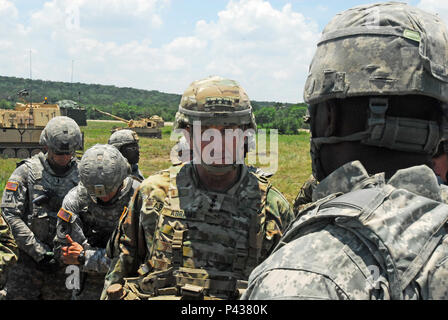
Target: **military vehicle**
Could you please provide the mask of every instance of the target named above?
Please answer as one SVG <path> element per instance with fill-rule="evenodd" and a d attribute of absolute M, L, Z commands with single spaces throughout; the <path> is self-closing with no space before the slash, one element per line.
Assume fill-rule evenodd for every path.
<path fill-rule="evenodd" d="M 60 107 L 56 104 L 48 104 L 46 100 L 44 102 L 36 103 L 16 103 L 15 109 L 0 109 L 0 156 L 7 158 L 19 158 L 23 159 L 34 155 L 44 150 L 43 146 L 39 144 L 40 134 L 50 119 L 57 116 L 61 116 Z"/>
<path fill-rule="evenodd" d="M 70 100 L 61 100 L 56 102 L 57 105 L 59 105 L 60 111 L 62 116 L 66 116 L 71 118 L 75 120 L 76 123 L 80 126 L 87 126 L 87 122 L 86 109 L 82 107 L 79 106 L 77 102 Z"/>
<path fill-rule="evenodd" d="M 164 126 L 164 122 L 162 118 L 158 116 L 153 116 L 150 118 L 144 118 L 136 120 L 127 120 L 104 111 L 99 110 L 93 107 L 93 110 L 105 115 L 109 116 L 117 120 L 124 122 L 128 125 L 127 129 L 130 129 L 137 133 L 140 136 L 153 138 L 157 138 L 162 139 L 162 132 L 161 128 Z M 111 130 L 111 133 L 124 128 L 116 128 L 116 127 Z"/>

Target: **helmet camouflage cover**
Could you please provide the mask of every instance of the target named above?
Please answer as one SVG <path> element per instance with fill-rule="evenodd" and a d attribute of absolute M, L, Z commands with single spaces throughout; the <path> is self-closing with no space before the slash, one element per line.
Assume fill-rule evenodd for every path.
<path fill-rule="evenodd" d="M 110 137 L 108 141 L 108 144 L 112 145 L 119 149 L 123 146 L 129 144 L 134 143 L 138 143 L 139 139 L 137 133 L 129 129 L 122 129 L 114 132 Z"/>
<path fill-rule="evenodd" d="M 72 119 L 68 117 L 64 116 L 58 116 L 51 119 L 47 124 L 41 133 L 40 138 L 40 144 L 47 146 L 51 150 L 55 152 L 62 153 L 72 153 L 77 150 L 82 148 L 82 135 L 79 127 L 77 123 Z"/>
<path fill-rule="evenodd" d="M 175 128 L 184 128 L 189 125 L 193 125 L 193 121 L 201 121 L 201 125 L 247 125 L 251 128 L 256 129 L 256 124 L 249 98 L 246 92 L 236 81 L 217 76 L 214 76 L 192 82 L 183 94 L 175 120 Z"/>
<path fill-rule="evenodd" d="M 448 102 L 448 67 L 446 62 L 448 54 L 448 33 L 446 27 L 439 17 L 403 3 L 391 2 L 354 7 L 335 16 L 324 29 L 311 65 L 304 92 L 304 100 L 311 105 L 332 98 L 344 98 L 354 96 L 419 94 L 430 96 L 444 102 Z"/>
<path fill-rule="evenodd" d="M 131 170 L 127 160 L 122 155 L 117 148 L 110 145 L 106 145 L 96 144 L 85 152 L 79 164 L 79 169 L 80 179 L 83 185 L 92 197 L 102 197 L 110 193 L 118 188 L 126 177 L 130 174 Z"/>
<path fill-rule="evenodd" d="M 448 68 L 446 63 L 448 55 L 448 31 L 438 16 L 423 11 L 403 3 L 389 2 L 354 7 L 335 16 L 325 28 L 310 66 L 309 73 L 304 90 L 304 99 L 310 106 L 311 112 L 321 102 L 336 98 L 340 99 L 359 96 L 369 97 L 369 115 L 365 130 L 343 137 L 311 137 L 311 150 L 313 173 L 318 175 L 320 145 L 350 141 L 359 141 L 363 144 L 415 153 L 434 154 L 440 140 L 448 137 Z M 388 116 L 387 111 L 389 104 L 388 95 L 422 95 L 434 98 L 440 101 L 444 113 L 440 122 L 409 118 Z"/>

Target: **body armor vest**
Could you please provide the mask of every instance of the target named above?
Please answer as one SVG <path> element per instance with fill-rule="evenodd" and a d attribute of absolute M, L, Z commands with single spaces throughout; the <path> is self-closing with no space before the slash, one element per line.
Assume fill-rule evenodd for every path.
<path fill-rule="evenodd" d="M 194 286 L 208 296 L 227 298 L 235 297 L 240 280 L 246 280 L 253 268 L 260 263 L 260 254 L 264 233 L 266 195 L 270 185 L 267 180 L 246 171 L 233 195 L 199 189 L 193 182 L 194 168 L 190 165 L 170 167 L 170 186 L 164 205 L 160 211 L 149 262 L 154 272 L 148 275 L 144 284 L 152 283 L 147 291 L 157 295 L 157 288 L 172 286 L 179 288 Z M 166 275 L 167 269 L 171 275 Z"/>
<path fill-rule="evenodd" d="M 86 192 L 84 196 L 88 198 L 87 205 L 80 216 L 83 224 L 83 230 L 88 241 L 91 246 L 96 247 L 105 248 L 110 237 L 116 227 L 120 217 L 127 209 L 127 206 L 134 192 L 138 185 L 138 183 L 131 178 L 127 177 L 124 183 L 124 188 L 117 194 L 117 198 L 114 202 L 113 198 L 110 203 L 101 204 L 101 202 L 94 202 Z M 82 191 L 86 191 L 84 187 Z"/>
<path fill-rule="evenodd" d="M 79 180 L 77 165 L 75 163 L 64 176 L 58 176 L 51 174 L 53 171 L 50 167 L 44 155 L 41 153 L 23 162 L 28 168 L 29 172 L 27 181 L 28 185 L 29 206 L 29 211 L 31 214 L 27 216 L 27 224 L 36 237 L 41 241 L 51 247 L 53 246 L 53 239 L 56 233 L 56 219 L 57 213 L 62 203 L 63 199 L 68 192 L 78 184 Z M 32 201 L 39 198 L 43 200 L 36 203 Z"/>

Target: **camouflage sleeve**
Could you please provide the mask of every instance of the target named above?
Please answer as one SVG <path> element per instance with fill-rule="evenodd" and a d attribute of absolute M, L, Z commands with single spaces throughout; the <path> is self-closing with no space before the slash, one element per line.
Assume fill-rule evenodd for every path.
<path fill-rule="evenodd" d="M 61 251 L 61 247 L 69 244 L 65 236 L 69 234 L 72 240 L 84 246 L 88 242 L 82 230 L 82 222 L 78 215 L 85 206 L 83 199 L 79 195 L 78 186 L 70 190 L 64 198 L 62 205 L 57 215 L 56 230 L 56 236 L 54 240 L 54 251 L 56 257 L 60 258 Z"/>
<path fill-rule="evenodd" d="M 328 278 L 322 275 L 304 270 L 273 269 L 262 274 L 254 281 L 250 283 L 248 288 L 240 299 L 245 300 L 288 300 L 292 299 L 303 300 L 344 300 L 349 299 L 347 295 L 339 289 L 337 285 Z"/>
<path fill-rule="evenodd" d="M 136 275 L 139 263 L 140 262 L 137 256 L 139 241 L 139 215 L 142 204 L 141 190 L 137 189 L 128 206 L 128 210 L 120 219 L 116 230 L 110 239 L 107 247 L 109 257 L 113 259 L 107 274 L 106 273 L 104 288 L 100 299 L 106 299 L 107 295 L 106 291 L 109 286 L 115 283 L 124 284 L 124 278 L 132 275 Z"/>
<path fill-rule="evenodd" d="M 288 202 L 280 192 L 275 187 L 271 187 L 268 192 L 266 202 L 266 208 L 265 237 L 262 246 L 262 259 L 266 258 L 279 241 L 284 231 L 290 222 L 293 220 L 294 216 L 290 206 Z"/>
<path fill-rule="evenodd" d="M 28 171 L 26 165 L 20 165 L 13 173 L 8 181 L 3 194 L 1 208 L 6 220 L 9 224 L 12 232 L 19 248 L 28 254 L 36 261 L 43 259 L 45 253 L 52 250 L 48 246 L 38 240 L 25 222 L 26 216 L 31 207 L 29 203 L 27 184 Z"/>
<path fill-rule="evenodd" d="M 113 258 L 109 271 L 105 279 L 105 283 L 101 299 L 106 299 L 106 291 L 109 286 L 115 283 L 123 284 L 125 277 L 137 276 L 150 271 L 150 267 L 145 261 L 149 255 L 148 251 L 152 247 L 154 234 L 158 217 L 160 206 L 165 198 L 169 185 L 166 173 L 152 175 L 144 181 L 137 190 L 129 204 L 127 213 L 120 220 L 117 229 L 113 236 L 110 240 L 108 246 L 109 256 Z"/>
<path fill-rule="evenodd" d="M 61 247 L 68 245 L 65 235 L 70 235 L 72 240 L 82 245 L 85 251 L 85 263 L 80 269 L 85 272 L 103 273 L 107 272 L 110 264 L 110 260 L 106 255 L 106 248 L 91 247 L 83 231 L 83 224 L 80 215 L 85 207 L 87 206 L 86 200 L 79 185 L 71 190 L 69 192 L 65 197 L 61 208 L 58 213 L 57 226 L 56 225 L 57 232 L 54 243 L 54 249 L 55 255 L 59 260 L 61 257 Z"/>
<path fill-rule="evenodd" d="M 16 244 L 8 224 L 4 219 L 2 214 L 0 217 L 0 289 L 2 289 L 6 281 L 7 272 L 8 268 L 16 262 L 18 257 L 18 248 Z"/>

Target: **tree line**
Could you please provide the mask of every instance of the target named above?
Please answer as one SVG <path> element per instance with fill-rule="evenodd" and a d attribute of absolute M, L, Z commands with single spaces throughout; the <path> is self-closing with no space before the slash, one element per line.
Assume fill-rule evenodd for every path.
<path fill-rule="evenodd" d="M 49 103 L 54 103 L 60 100 L 73 100 L 86 109 L 88 119 L 112 119 L 107 116 L 94 111 L 94 108 L 108 112 L 125 119 L 147 118 L 153 115 L 159 115 L 166 121 L 173 121 L 178 108 L 181 95 L 161 92 L 154 90 L 146 90 L 108 85 L 59 82 L 54 81 L 32 80 L 21 78 L 0 76 L 0 109 L 13 108 L 16 102 L 20 101 L 16 93 L 26 88 L 30 94 L 26 99 L 35 102 L 43 101 L 46 96 Z M 255 114 L 258 126 L 262 128 L 277 128 L 281 134 L 296 134 L 299 128 L 307 128 L 307 124 L 302 123 L 306 110 L 306 105 L 302 103 L 297 104 L 262 101 L 251 101 Z"/>

